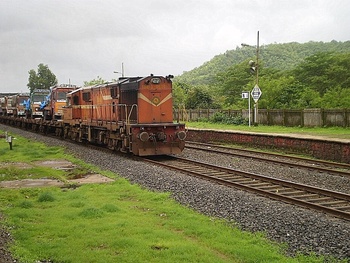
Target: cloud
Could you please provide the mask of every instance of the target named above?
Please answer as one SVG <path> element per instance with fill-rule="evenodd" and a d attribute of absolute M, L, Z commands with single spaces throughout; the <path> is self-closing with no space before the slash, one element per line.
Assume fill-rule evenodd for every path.
<path fill-rule="evenodd" d="M 92 0 L 1 0 L 0 5 L 0 77 L 3 84 L 0 88 L 0 92 L 17 91 L 26 91 L 29 69 L 36 69 L 39 63 L 47 64 L 61 84 L 70 81 L 79 85 L 98 76 L 108 80 L 120 76 L 112 71 L 120 71 L 123 62 L 126 75 L 171 74 L 177 75 L 199 66 L 216 55 L 235 48 L 243 42 L 254 45 L 256 41 L 256 31 L 260 31 L 260 44 L 293 42 L 326 41 L 336 40 L 343 41 L 349 40 L 348 25 L 350 21 L 347 11 L 350 10 L 350 3 L 331 2 L 324 0 L 284 1 L 264 0 L 238 1 L 226 0 L 174 0 L 170 1 L 158 0 L 134 0 L 124 1 L 106 0 L 102 1 Z"/>

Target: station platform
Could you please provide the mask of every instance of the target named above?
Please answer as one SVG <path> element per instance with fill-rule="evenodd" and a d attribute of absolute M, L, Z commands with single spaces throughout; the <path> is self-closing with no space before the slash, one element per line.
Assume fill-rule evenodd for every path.
<path fill-rule="evenodd" d="M 350 163 L 350 139 L 328 136 L 292 133 L 268 133 L 244 131 L 232 130 L 202 129 L 194 128 L 188 128 L 187 140 L 202 142 L 216 142 L 237 144 L 255 148 L 268 149 L 276 149 L 292 153 L 303 154 L 309 155 L 314 158 L 344 163 Z"/>

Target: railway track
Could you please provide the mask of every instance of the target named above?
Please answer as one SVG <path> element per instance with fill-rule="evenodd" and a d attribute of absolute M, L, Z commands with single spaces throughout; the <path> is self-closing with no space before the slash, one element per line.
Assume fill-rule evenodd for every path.
<path fill-rule="evenodd" d="M 322 189 L 306 185 L 273 178 L 256 174 L 209 164 L 182 158 L 172 157 L 161 158 L 144 158 L 145 161 L 198 177 L 213 181 L 224 185 L 252 192 L 277 200 L 327 213 L 343 219 L 350 220 L 350 195 L 342 193 Z"/>
<path fill-rule="evenodd" d="M 274 153 L 269 153 L 245 149 L 228 147 L 224 146 L 217 145 L 204 143 L 190 142 L 186 142 L 186 148 L 198 150 L 227 155 L 238 157 L 249 158 L 253 158 L 257 160 L 293 167 L 301 168 L 309 170 L 313 170 L 322 173 L 328 173 L 339 176 L 350 177 L 350 164 L 330 162 L 322 160 L 317 160 L 294 156 L 288 156 L 280 154 Z"/>
<path fill-rule="evenodd" d="M 282 201 L 304 207 L 313 209 L 330 214 L 343 219 L 350 220 L 350 195 L 338 192 L 331 191 L 319 188 L 278 179 L 256 174 L 209 164 L 177 157 L 165 156 L 167 157 L 150 157 L 146 158 L 134 157 L 161 166 L 199 177 L 225 185 L 256 193 L 277 200 Z M 88 147 L 111 153 L 111 150 L 94 145 L 89 144 Z M 220 153 L 227 153 L 220 150 Z M 213 153 L 213 148 L 209 150 Z M 188 145 L 188 148 L 194 148 Z"/>

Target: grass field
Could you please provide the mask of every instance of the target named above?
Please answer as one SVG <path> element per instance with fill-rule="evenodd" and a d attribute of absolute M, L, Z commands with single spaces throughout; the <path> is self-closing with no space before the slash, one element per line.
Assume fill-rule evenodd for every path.
<path fill-rule="evenodd" d="M 108 171 L 101 171 L 97 168 L 86 164 L 65 153 L 63 149 L 58 147 L 49 147 L 17 136 L 11 151 L 4 139 L 0 139 L 0 164 L 12 162 L 11 171 L 0 165 L 0 177 L 9 180 L 25 178 L 42 178 L 53 177 L 63 180 L 70 175 L 66 172 L 45 168 L 33 170 L 16 167 L 16 161 L 31 163 L 39 159 L 67 159 L 78 165 L 81 171 L 94 170 L 116 179 L 114 183 L 85 185 L 77 188 L 66 188 L 62 189 L 57 187 L 43 188 L 0 189 L 0 211 L 5 218 L 0 222 L 11 234 L 14 240 L 10 248 L 14 256 L 22 262 L 35 262 L 42 261 L 67 263 L 105 262 L 323 262 L 322 258 L 299 255 L 293 258 L 284 256 L 282 246 L 269 242 L 262 233 L 250 233 L 242 231 L 232 223 L 202 215 L 173 201 L 168 193 L 156 193 L 147 191 L 136 185 L 132 185 L 127 181 Z"/>
<path fill-rule="evenodd" d="M 350 140 L 350 128 L 334 127 L 323 128 L 319 127 L 294 127 L 272 126 L 267 126 L 261 125 L 255 126 L 231 125 L 222 124 L 206 122 L 186 122 L 187 127 L 192 128 L 199 128 L 227 130 L 232 130 L 252 132 L 270 133 L 289 134 L 300 134 L 318 136 L 330 138 L 335 138 L 346 139 Z"/>

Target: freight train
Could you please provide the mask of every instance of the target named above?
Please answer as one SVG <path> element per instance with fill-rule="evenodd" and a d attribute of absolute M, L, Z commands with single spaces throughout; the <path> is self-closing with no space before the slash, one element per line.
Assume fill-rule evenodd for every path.
<path fill-rule="evenodd" d="M 61 85 L 52 87 L 50 95 L 43 98 L 40 105 L 31 103 L 31 113 L 23 117 L 10 115 L 3 111 L 0 115 L 0 122 L 43 133 L 52 134 L 65 139 L 69 139 L 79 142 L 87 142 L 105 146 L 112 150 L 132 153 L 136 155 L 143 156 L 177 154 L 181 153 L 185 146 L 186 131 L 184 123 L 174 122 L 173 115 L 172 84 L 171 75 L 165 77 L 152 75 L 145 77 L 124 77 L 115 82 L 86 87 L 66 86 Z M 38 113 L 33 114 L 34 110 Z"/>

